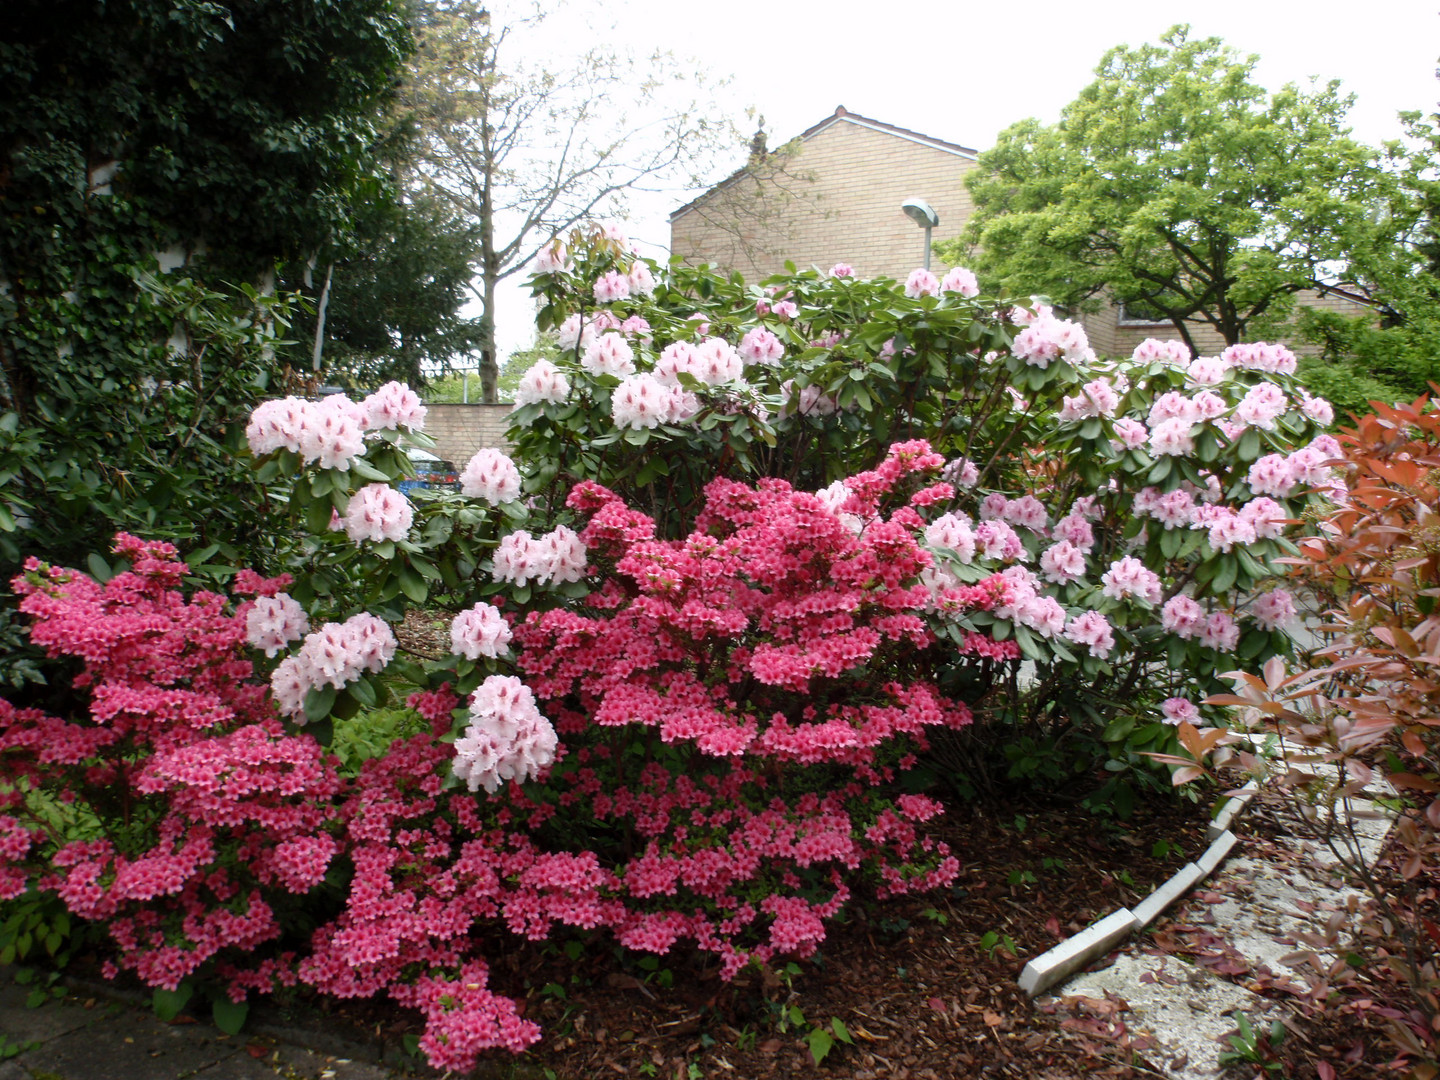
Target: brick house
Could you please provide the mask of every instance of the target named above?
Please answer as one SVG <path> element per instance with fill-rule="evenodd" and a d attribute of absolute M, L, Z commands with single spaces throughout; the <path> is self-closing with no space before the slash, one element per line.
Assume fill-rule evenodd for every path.
<path fill-rule="evenodd" d="M 977 166 L 977 150 L 854 113 L 842 106 L 777 151 L 767 152 L 759 135 L 748 165 L 670 215 L 671 253 L 692 263 L 711 262 L 754 279 L 781 272 L 787 259 L 802 269 L 849 262 L 860 276 L 886 276 L 903 280 L 923 259 L 923 231 L 900 210 L 907 197 L 925 198 L 940 216 L 935 240 L 958 235 L 974 207 L 964 183 L 966 173 Z M 1180 335 L 1168 321 L 1158 323 L 1128 317 L 1120 306 L 1111 306 L 1082 317 L 1092 347 L 1102 356 L 1128 355 L 1145 338 L 1174 339 Z M 1324 293 L 1302 292 L 1298 303 L 1356 314 L 1368 311 L 1363 296 L 1337 287 Z M 1191 335 L 1201 353 L 1212 354 L 1223 348 L 1223 340 L 1207 325 L 1192 324 Z M 945 264 L 936 257 L 931 267 L 942 271 Z"/>

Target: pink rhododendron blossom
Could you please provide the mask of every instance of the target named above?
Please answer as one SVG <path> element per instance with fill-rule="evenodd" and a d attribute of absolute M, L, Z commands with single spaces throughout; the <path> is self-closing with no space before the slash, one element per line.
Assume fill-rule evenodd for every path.
<path fill-rule="evenodd" d="M 1196 505 L 1192 494 L 1182 488 L 1178 488 L 1155 498 L 1148 513 L 1168 529 L 1188 528 L 1193 523 Z"/>
<path fill-rule="evenodd" d="M 1084 612 L 1070 620 L 1065 630 L 1065 637 L 1076 644 L 1088 645 L 1092 655 L 1102 659 L 1109 654 L 1115 644 L 1111 626 L 1105 616 L 1094 610 Z"/>
<path fill-rule="evenodd" d="M 578 535 L 566 526 L 559 527 L 537 538 L 525 530 L 518 530 L 502 537 L 495 550 L 493 560 L 493 573 L 496 580 L 510 582 L 523 587 L 533 580 L 538 584 L 575 582 L 583 579 L 588 557 L 586 546 Z"/>
<path fill-rule="evenodd" d="M 391 381 L 369 396 L 361 404 L 366 412 L 367 419 L 364 426 L 371 430 L 396 429 L 404 427 L 411 431 L 422 431 L 427 410 L 415 392 L 397 381 Z"/>
<path fill-rule="evenodd" d="M 593 288 L 593 294 L 597 303 L 606 304 L 629 298 L 631 294 L 632 285 L 629 277 L 619 271 L 613 270 L 607 272 L 595 281 Z"/>
<path fill-rule="evenodd" d="M 1227 364 L 1217 358 L 1211 357 L 1200 357 L 1191 362 L 1187 370 L 1187 376 L 1193 382 L 1202 386 L 1212 386 L 1217 385 L 1225 381 L 1229 369 Z"/>
<path fill-rule="evenodd" d="M 1266 430 L 1274 430 L 1276 419 L 1286 411 L 1288 404 L 1284 391 L 1272 383 L 1260 383 L 1250 389 L 1235 409 L 1235 419 L 1242 423 Z"/>
<path fill-rule="evenodd" d="M 284 399 L 263 402 L 253 410 L 245 432 L 252 454 L 258 457 L 283 449 L 299 453 L 308 402 L 296 397 L 288 397 Z"/>
<path fill-rule="evenodd" d="M 1192 424 L 1199 419 L 1199 409 L 1193 400 L 1180 391 L 1169 391 L 1157 398 L 1149 411 L 1146 422 L 1153 428 L 1164 421 L 1180 419 Z"/>
<path fill-rule="evenodd" d="M 1232 616 L 1224 612 L 1215 612 L 1208 617 L 1198 635 L 1198 639 L 1201 645 L 1222 652 L 1233 652 L 1239 641 L 1239 627 Z"/>
<path fill-rule="evenodd" d="M 992 492 L 981 501 L 979 508 L 979 517 L 983 520 L 998 520 L 1003 519 L 1009 500 L 1004 494 L 997 492 Z"/>
<path fill-rule="evenodd" d="M 828 276 L 834 278 L 849 278 L 854 276 L 854 269 L 849 263 L 840 262 L 832 266 L 828 272 Z"/>
<path fill-rule="evenodd" d="M 521 478 L 518 468 L 508 455 L 496 448 L 482 448 L 469 461 L 460 476 L 461 492 L 468 497 L 480 498 L 493 505 L 514 501 L 521 496 Z"/>
<path fill-rule="evenodd" d="M 772 331 L 763 327 L 754 327 L 745 334 L 740 343 L 739 352 L 747 364 L 775 365 L 786 355 L 784 345 Z"/>
<path fill-rule="evenodd" d="M 642 373 L 625 378 L 611 394 L 611 413 L 616 426 L 624 428 L 653 428 L 673 420 L 676 404 L 674 388 L 666 386 L 650 373 Z"/>
<path fill-rule="evenodd" d="M 1195 415 L 1197 420 L 1214 420 L 1228 412 L 1230 407 L 1223 397 L 1211 390 L 1202 390 L 1193 396 L 1192 401 L 1195 408 Z"/>
<path fill-rule="evenodd" d="M 1334 471 L 1326 464 L 1331 458 L 1319 447 L 1312 445 L 1295 450 L 1285 458 L 1285 463 L 1296 483 L 1302 484 L 1309 488 L 1329 488 L 1335 486 L 1336 482 Z"/>
<path fill-rule="evenodd" d="M 1256 460 L 1248 470 L 1246 482 L 1252 491 L 1258 495 L 1271 495 L 1279 497 L 1286 497 L 1295 483 L 1295 477 L 1291 464 L 1286 457 L 1279 454 L 1268 454 Z"/>
<path fill-rule="evenodd" d="M 1045 368 L 1053 361 L 1062 358 L 1073 363 L 1093 358 L 1084 330 L 1078 323 L 1056 319 L 1051 315 L 1036 317 L 1016 338 L 1011 348 L 1014 355 L 1033 366 Z"/>
<path fill-rule="evenodd" d="M 636 369 L 634 362 L 634 350 L 620 333 L 604 333 L 595 338 L 586 349 L 581 359 L 581 367 L 595 375 L 610 375 L 621 377 L 633 374 Z"/>
<path fill-rule="evenodd" d="M 1125 417 L 1116 420 L 1113 427 L 1115 437 L 1111 441 L 1111 447 L 1118 452 L 1124 449 L 1135 449 L 1143 447 L 1149 442 L 1150 434 L 1144 424 L 1131 418 Z"/>
<path fill-rule="evenodd" d="M 962 267 L 954 267 L 948 271 L 940 282 L 940 291 L 955 292 L 964 297 L 969 298 L 979 295 L 978 283 L 974 272 Z"/>
<path fill-rule="evenodd" d="M 578 348 L 583 351 L 591 344 L 597 334 L 592 323 L 584 322 L 580 313 L 575 313 L 563 320 L 557 332 L 557 343 L 560 350 L 568 352 Z"/>
<path fill-rule="evenodd" d="M 1220 354 L 1220 360 L 1236 368 L 1289 376 L 1295 374 L 1297 363 L 1295 355 L 1282 345 L 1262 343 L 1241 343 L 1229 347 Z"/>
<path fill-rule="evenodd" d="M 1043 504 L 1033 496 L 1027 495 L 1014 500 L 1010 500 L 1002 507 L 1001 514 L 1002 518 L 1013 525 L 1026 528 L 1036 532 L 1043 531 L 1047 522 L 1048 514 Z"/>
<path fill-rule="evenodd" d="M 350 461 L 363 453 L 366 416 L 362 407 L 342 395 L 330 395 L 307 411 L 305 429 L 302 433 L 300 455 L 309 463 L 318 463 L 321 468 L 348 468 Z"/>
<path fill-rule="evenodd" d="M 910 298 L 918 298 L 924 296 L 937 297 L 940 291 L 940 280 L 930 271 L 922 267 L 911 271 L 907 278 L 904 288 L 904 295 Z"/>
<path fill-rule="evenodd" d="M 1095 534 L 1091 523 L 1085 516 L 1083 510 L 1073 506 L 1071 512 L 1056 522 L 1053 534 L 1056 540 L 1065 540 L 1082 552 L 1089 553 L 1095 543 Z"/>
<path fill-rule="evenodd" d="M 1100 378 L 1083 385 L 1081 394 L 1074 396 L 1064 396 L 1058 419 L 1069 421 L 1098 416 L 1112 417 L 1119 404 L 1119 396 L 1108 380 Z"/>
<path fill-rule="evenodd" d="M 1161 706 L 1163 718 L 1166 723 L 1177 726 L 1184 721 L 1194 725 L 1199 718 L 1199 709 L 1191 700 L 1181 697 L 1172 697 L 1164 700 Z"/>
<path fill-rule="evenodd" d="M 1042 551 L 1039 564 L 1046 579 L 1057 584 L 1068 584 L 1083 578 L 1085 571 L 1085 554 L 1067 541 L 1062 540 Z"/>
<path fill-rule="evenodd" d="M 413 521 L 413 506 L 402 493 L 386 484 L 372 483 L 363 487 L 351 497 L 344 518 L 346 535 L 357 544 L 367 540 L 375 542 L 402 540 L 406 537 Z"/>
<path fill-rule="evenodd" d="M 629 296 L 652 296 L 655 290 L 655 280 L 649 267 L 645 262 L 637 260 L 631 267 L 627 275 L 629 286 Z"/>
<path fill-rule="evenodd" d="M 786 380 L 780 388 L 785 403 L 781 411 L 782 416 L 787 415 L 792 411 L 798 415 L 822 417 L 835 414 L 839 409 L 834 397 L 825 394 L 818 384 L 810 384 L 801 389 L 797 395 L 794 388 L 794 380 Z"/>
<path fill-rule="evenodd" d="M 1161 603 L 1162 587 L 1159 576 L 1134 557 L 1126 556 L 1112 563 L 1110 567 L 1102 576 L 1103 594 L 1118 600 L 1134 598 L 1153 605 Z"/>
<path fill-rule="evenodd" d="M 452 770 L 473 792 L 483 786 L 491 796 L 506 782 L 523 782 L 536 777 L 553 762 L 558 741 L 553 725 L 539 712 L 532 691 L 516 677 L 493 675 L 488 677 L 472 695 L 470 703 L 471 721 L 464 734 L 455 741 Z"/>
<path fill-rule="evenodd" d="M 1162 607 L 1162 629 L 1183 639 L 1192 639 L 1200 633 L 1205 621 L 1204 611 L 1196 601 L 1187 596 L 1181 594 L 1171 598 Z"/>
<path fill-rule="evenodd" d="M 298 719 L 304 716 L 304 700 L 310 690 L 325 686 L 340 689 L 359 678 L 365 672 L 378 673 L 388 665 L 398 646 L 389 625 L 369 613 L 361 613 L 341 623 L 327 623 L 319 630 L 308 634 L 297 653 L 281 662 L 272 675 L 271 688 L 277 704 L 283 713 Z"/>
<path fill-rule="evenodd" d="M 287 594 L 282 592 L 269 597 L 263 596 L 256 599 L 246 614 L 246 629 L 247 641 L 252 647 L 263 650 L 268 657 L 274 657 L 292 641 L 301 639 L 309 630 L 308 618 L 303 608 Z"/>
<path fill-rule="evenodd" d="M 966 458 L 960 457 L 947 463 L 941 474 L 942 479 L 958 487 L 973 487 L 979 480 L 979 470 L 976 463 Z"/>
<path fill-rule="evenodd" d="M 984 552 L 985 557 L 1005 561 L 1025 561 L 1029 557 L 1019 537 L 1007 523 L 997 520 L 986 520 L 977 525 L 974 531 L 977 547 Z"/>
<path fill-rule="evenodd" d="M 714 337 L 705 340 L 697 347 L 694 373 L 699 380 L 708 385 L 717 385 L 742 380 L 745 361 L 737 350 L 722 338 Z"/>
<path fill-rule="evenodd" d="M 1269 498 L 1261 497 L 1252 500 L 1243 505 L 1238 512 L 1240 517 L 1249 523 L 1258 539 L 1274 539 L 1282 536 L 1289 516 L 1281 505 Z"/>
<path fill-rule="evenodd" d="M 458 614 L 452 619 L 450 631 L 452 650 L 455 654 L 473 660 L 483 657 L 496 658 L 506 651 L 512 637 L 511 629 L 497 608 L 485 602 L 478 602 L 471 608 Z"/>
<path fill-rule="evenodd" d="M 541 358 L 521 375 L 515 394 L 514 403 L 516 408 L 531 404 L 562 403 L 567 399 L 570 392 L 570 384 L 565 376 L 551 361 Z"/>
<path fill-rule="evenodd" d="M 1301 407 L 1301 410 L 1306 416 L 1322 426 L 1329 426 L 1334 422 L 1335 416 L 1334 409 L 1330 402 L 1323 398 L 1317 396 L 1313 397 L 1305 392 Z"/>
<path fill-rule="evenodd" d="M 1150 435 L 1149 446 L 1152 453 L 1158 456 L 1185 456 L 1194 452 L 1195 446 L 1191 432 L 1193 425 L 1190 419 L 1179 418 L 1162 421 L 1153 428 Z"/>
<path fill-rule="evenodd" d="M 533 262 L 534 272 L 538 274 L 569 273 L 573 268 L 564 244 L 558 237 L 539 247 Z"/>
<path fill-rule="evenodd" d="M 623 334 L 630 337 L 637 337 L 648 344 L 652 339 L 650 323 L 642 315 L 632 314 L 622 321 L 617 329 Z"/>
<path fill-rule="evenodd" d="M 973 560 L 976 548 L 974 533 L 968 520 L 953 513 L 946 513 L 937 518 L 924 530 L 925 541 L 933 546 L 948 549 L 956 553 L 960 562 L 968 564 Z"/>
<path fill-rule="evenodd" d="M 1189 348 L 1183 341 L 1173 340 L 1168 341 L 1150 338 L 1142 342 L 1132 353 L 1132 361 L 1138 364 L 1160 363 L 1171 366 L 1185 366 L 1190 364 L 1192 355 Z"/>
<path fill-rule="evenodd" d="M 783 321 L 790 321 L 798 318 L 799 314 L 798 306 L 794 302 L 786 300 L 772 304 L 772 312 Z"/>
<path fill-rule="evenodd" d="M 1208 542 L 1213 551 L 1228 552 L 1236 545 L 1244 546 L 1254 543 L 1257 538 L 1256 530 L 1252 521 L 1228 508 L 1222 507 L 1210 507 L 1214 512 L 1206 517 L 1206 522 Z"/>
<path fill-rule="evenodd" d="M 1299 620 L 1299 613 L 1292 594 L 1284 589 L 1277 588 L 1262 594 L 1254 600 L 1251 606 L 1251 615 L 1263 630 L 1274 631 Z"/>

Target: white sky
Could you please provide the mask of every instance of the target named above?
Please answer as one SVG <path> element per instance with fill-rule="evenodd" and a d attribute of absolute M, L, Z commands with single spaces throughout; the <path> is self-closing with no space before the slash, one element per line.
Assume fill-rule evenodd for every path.
<path fill-rule="evenodd" d="M 1300 4 L 1292 0 L 1128 0 L 910 3 L 893 7 L 873 0 L 736 0 L 704 5 L 679 0 L 612 0 L 603 7 L 601 30 L 582 31 L 579 16 L 560 14 L 572 32 L 644 54 L 660 49 L 695 62 L 697 69 L 730 81 L 720 99 L 746 132 L 745 107 L 762 114 L 774 147 L 832 113 L 837 107 L 984 151 L 999 131 L 1028 116 L 1050 123 L 1090 80 L 1102 54 L 1114 45 L 1153 42 L 1175 23 L 1190 22 L 1192 38 L 1216 36 L 1243 54 L 1260 55 L 1254 79 L 1272 92 L 1288 82 L 1337 79 L 1357 98 L 1350 119 L 1356 139 L 1373 144 L 1400 136 L 1398 110 L 1436 111 L 1440 90 L 1435 74 L 1440 49 L 1440 0 L 1371 0 L 1365 3 Z M 627 228 L 651 255 L 664 255 L 668 244 L 667 214 L 691 194 L 678 191 L 636 211 Z M 533 311 L 521 287 L 508 288 L 498 311 L 501 355 L 531 342 Z M 715 181 L 744 161 L 739 147 L 733 160 L 717 164 Z"/>

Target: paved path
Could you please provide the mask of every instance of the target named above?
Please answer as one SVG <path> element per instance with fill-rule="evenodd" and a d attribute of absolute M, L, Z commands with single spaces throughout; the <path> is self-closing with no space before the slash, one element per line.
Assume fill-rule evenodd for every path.
<path fill-rule="evenodd" d="M 141 1010 L 100 1000 L 57 999 L 33 1009 L 26 1006 L 27 988 L 15 985 L 4 968 L 0 970 L 0 1053 L 7 1045 L 27 1048 L 17 1056 L 0 1061 L 0 1080 L 274 1080 L 278 1075 L 286 1080 L 386 1080 L 401 1075 L 377 1066 L 318 1053 L 261 1036 L 224 1036 L 208 1023 L 166 1024 Z"/>
<path fill-rule="evenodd" d="M 1177 1080 L 1211 1080 L 1219 1074 L 1219 1054 L 1230 1048 L 1226 1036 L 1236 1030 L 1235 1014 L 1244 1013 L 1257 1031 L 1288 1015 L 1280 1001 L 1253 993 L 1249 973 L 1263 968 L 1303 985 L 1304 979 L 1284 963 L 1285 958 L 1307 948 L 1300 935 L 1323 932 L 1327 920 L 1360 893 L 1346 886 L 1334 856 L 1324 848 L 1291 836 L 1262 859 L 1250 854 L 1243 839 L 1215 875 L 1184 898 L 1153 929 L 1180 939 L 1203 960 L 1198 965 L 1167 954 L 1148 934 L 1134 936 L 1108 967 L 1078 974 L 1050 994 L 1083 1013 L 1089 1000 L 1128 1006 L 1119 1013 L 1131 1033 L 1149 1036 L 1160 1049 L 1144 1051 L 1146 1058 Z M 1373 864 L 1383 845 L 1391 821 L 1370 803 L 1357 800 L 1356 841 L 1361 857 Z"/>

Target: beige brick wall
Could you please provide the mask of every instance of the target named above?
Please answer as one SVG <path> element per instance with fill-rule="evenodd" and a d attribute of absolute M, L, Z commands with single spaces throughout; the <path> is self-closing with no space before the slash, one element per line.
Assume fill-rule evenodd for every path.
<path fill-rule="evenodd" d="M 508 448 L 505 437 L 511 405 L 505 404 L 429 404 L 427 408 L 425 431 L 437 441 L 436 454 L 462 469 L 475 452 L 484 447 Z"/>
<path fill-rule="evenodd" d="M 1106 357 L 1128 356 L 1145 339 L 1179 340 L 1180 335 L 1170 324 L 1156 325 L 1120 325 L 1119 308 L 1111 306 L 1081 319 L 1092 347 L 1098 355 Z M 1348 317 L 1374 314 L 1367 306 L 1332 293 L 1319 294 L 1311 289 L 1297 293 L 1297 306 L 1336 311 Z M 1214 356 L 1225 349 L 1224 338 L 1206 323 L 1190 322 L 1190 333 L 1199 355 Z M 1287 344 L 1298 355 L 1315 354 L 1319 347 L 1299 344 L 1283 333 L 1274 333 L 1269 337 Z"/>
<path fill-rule="evenodd" d="M 901 212 L 901 205 L 908 197 L 923 197 L 936 211 L 941 222 L 932 235 L 935 242 L 954 236 L 961 230 L 973 207 L 963 177 L 975 162 L 952 152 L 864 126 L 843 117 L 804 141 L 784 176 L 757 200 L 755 182 L 746 180 L 710 195 L 705 204 L 683 213 L 671 223 L 671 251 L 691 262 L 715 261 L 752 279 L 781 271 L 787 258 L 803 270 L 813 265 L 824 271 L 837 262 L 849 262 L 860 276 L 887 276 L 903 280 L 922 260 L 923 230 Z M 738 243 L 734 223 L 748 215 L 751 235 Z M 937 257 L 931 265 L 937 270 L 945 267 Z"/>

